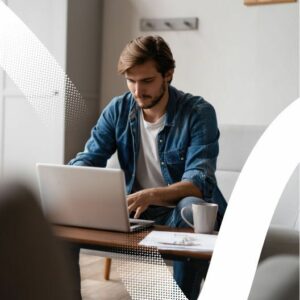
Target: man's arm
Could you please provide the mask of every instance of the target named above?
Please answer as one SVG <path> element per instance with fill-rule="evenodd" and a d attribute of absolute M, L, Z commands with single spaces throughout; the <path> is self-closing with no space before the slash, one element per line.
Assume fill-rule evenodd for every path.
<path fill-rule="evenodd" d="M 70 165 L 87 166 L 105 167 L 108 159 L 116 150 L 115 131 L 113 120 L 112 111 L 111 106 L 112 108 L 111 102 L 104 110 L 96 124 L 91 131 L 91 135 L 85 146 L 84 151 L 77 154 L 78 155 L 69 162 Z"/>
<path fill-rule="evenodd" d="M 202 198 L 203 194 L 193 183 L 186 181 L 180 181 L 182 182 L 175 183 L 166 187 L 151 188 L 142 190 L 132 194 L 127 197 L 129 212 L 135 211 L 134 218 L 138 218 L 150 205 L 167 206 L 172 205 L 176 205 L 179 200 L 185 197 L 189 196 L 193 196 L 197 197 Z"/>

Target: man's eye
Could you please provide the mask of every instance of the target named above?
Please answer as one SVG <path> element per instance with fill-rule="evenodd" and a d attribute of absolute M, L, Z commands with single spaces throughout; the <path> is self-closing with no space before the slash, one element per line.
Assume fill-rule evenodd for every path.
<path fill-rule="evenodd" d="M 134 83 L 134 81 L 130 79 L 127 78 L 127 82 L 132 83 Z"/>
<path fill-rule="evenodd" d="M 154 80 L 152 79 L 145 79 L 144 82 L 146 83 L 150 83 Z"/>

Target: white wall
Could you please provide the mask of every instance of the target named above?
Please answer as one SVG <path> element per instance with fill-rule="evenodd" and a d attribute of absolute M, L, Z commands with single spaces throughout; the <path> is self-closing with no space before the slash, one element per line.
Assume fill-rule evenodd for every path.
<path fill-rule="evenodd" d="M 298 97 L 300 97 L 300 59 L 298 59 L 298 93 Z M 299 231 L 300 229 L 300 199 L 298 199 L 298 211 L 299 211 L 298 215 L 298 219 L 295 225 L 298 229 Z M 298 53 L 300 53 L 300 22 L 298 22 Z M 298 167 L 299 170 L 298 175 L 299 180 L 298 181 L 299 184 L 298 185 L 299 193 L 298 193 L 300 196 L 300 164 Z M 298 6 L 298 15 L 300 18 L 300 6 Z"/>
<path fill-rule="evenodd" d="M 179 89 L 203 96 L 215 106 L 218 115 L 219 123 L 267 125 L 290 103 L 298 97 L 298 53 L 299 49 L 298 38 L 298 3 L 270 5 L 263 5 L 250 7 L 244 6 L 243 0 L 190 0 L 186 1 L 176 0 L 104 0 L 103 46 L 101 77 L 101 108 L 107 104 L 112 97 L 126 90 L 123 78 L 117 75 L 116 66 L 120 52 L 127 41 L 143 33 L 139 31 L 139 20 L 143 17 L 155 18 L 164 17 L 198 17 L 200 24 L 199 31 L 181 32 L 149 32 L 162 35 L 170 45 L 173 51 L 177 66 L 173 83 Z"/>
<path fill-rule="evenodd" d="M 0 104 L 2 113 L 0 117 L 1 130 L 0 139 L 1 154 L 0 161 L 0 172 L 3 177 L 21 180 L 34 188 L 37 188 L 35 162 L 46 162 L 63 163 L 64 133 L 62 113 L 64 109 L 63 84 L 58 86 L 62 87 L 57 96 L 51 88 L 51 81 L 49 85 L 49 92 L 38 84 L 35 86 L 29 85 L 35 72 L 30 70 L 34 64 L 24 60 L 22 44 L 16 46 L 20 53 L 20 61 L 10 61 L 16 64 L 15 80 L 22 84 L 22 88 L 31 99 L 26 99 L 23 93 L 9 76 L 0 68 L 1 77 L 0 86 Z M 6 0 L 5 2 L 8 6 L 34 33 L 56 58 L 64 69 L 65 64 L 67 1 L 31 0 L 24 1 L 20 0 Z M 53 110 L 57 114 L 48 122 L 42 122 L 48 117 L 42 108 L 45 102 L 54 103 Z M 22 69 L 17 63 L 22 62 L 23 73 L 33 72 L 27 77 L 23 76 L 21 80 L 17 73 Z M 34 44 L 28 38 L 27 43 L 28 50 L 33 51 Z M 51 78 L 51 71 L 48 76 Z"/>

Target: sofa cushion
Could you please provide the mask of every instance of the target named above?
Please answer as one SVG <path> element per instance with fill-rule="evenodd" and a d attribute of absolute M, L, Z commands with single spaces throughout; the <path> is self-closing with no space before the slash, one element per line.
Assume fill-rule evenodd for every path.
<path fill-rule="evenodd" d="M 216 173 L 216 177 L 219 188 L 221 191 L 226 201 L 228 202 L 229 200 L 233 189 L 240 173 L 240 172 L 235 171 L 217 170 Z"/>
<path fill-rule="evenodd" d="M 229 125 L 219 125 L 220 133 L 219 145 L 220 151 L 217 166 L 217 170 L 235 171 L 240 172 L 248 157 L 259 138 L 265 130 L 265 126 L 235 125 Z"/>

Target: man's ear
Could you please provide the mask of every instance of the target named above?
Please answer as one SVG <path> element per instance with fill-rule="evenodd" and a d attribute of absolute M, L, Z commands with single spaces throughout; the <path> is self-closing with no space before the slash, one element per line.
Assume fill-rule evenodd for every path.
<path fill-rule="evenodd" d="M 173 77 L 174 69 L 171 69 L 166 72 L 164 78 L 168 81 L 166 82 L 171 82 Z"/>

